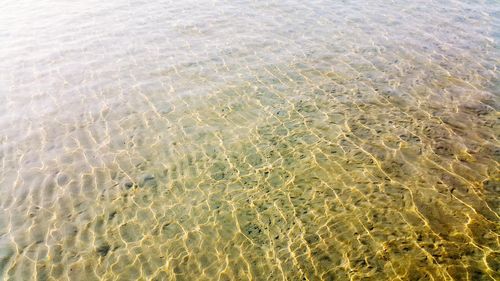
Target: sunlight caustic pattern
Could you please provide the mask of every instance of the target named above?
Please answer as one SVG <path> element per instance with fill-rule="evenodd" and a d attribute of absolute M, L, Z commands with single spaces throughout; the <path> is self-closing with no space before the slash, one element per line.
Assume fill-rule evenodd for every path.
<path fill-rule="evenodd" d="M 2 280 L 500 280 L 499 211 L 499 76 L 500 3 L 493 1 L 246 1 L 87 1 L 83 3 L 44 1 L 4 1 L 0 16 L 0 270 Z"/>

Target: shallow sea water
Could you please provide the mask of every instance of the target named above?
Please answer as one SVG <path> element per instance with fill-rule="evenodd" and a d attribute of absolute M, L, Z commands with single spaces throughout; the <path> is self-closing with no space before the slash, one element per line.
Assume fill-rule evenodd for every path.
<path fill-rule="evenodd" d="M 204 1 L 4 1 L 0 10 L 0 280 L 500 280 L 500 172 L 499 114 L 500 6 L 498 1 Z"/>

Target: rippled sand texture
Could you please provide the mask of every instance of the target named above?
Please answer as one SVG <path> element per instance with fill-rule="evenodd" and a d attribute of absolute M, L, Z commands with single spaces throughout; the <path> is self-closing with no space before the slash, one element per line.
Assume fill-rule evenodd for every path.
<path fill-rule="evenodd" d="M 5 1 L 0 11 L 0 279 L 12 280 L 500 280 L 499 214 L 500 210 L 499 75 L 500 3 L 495 1 L 279 1 L 269 3 L 242 0 L 224 2 L 92 1 Z"/>

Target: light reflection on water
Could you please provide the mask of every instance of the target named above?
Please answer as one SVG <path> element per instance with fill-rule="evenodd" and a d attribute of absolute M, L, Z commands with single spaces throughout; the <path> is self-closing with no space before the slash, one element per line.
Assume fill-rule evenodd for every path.
<path fill-rule="evenodd" d="M 498 117 L 500 4 L 495 1 L 335 1 L 292 1 L 258 2 L 244 0 L 227 2 L 207 1 L 92 1 L 77 3 L 58 1 L 5 1 L 0 10 L 0 236 L 0 277 L 6 280 L 350 280 L 499 280 L 499 131 Z"/>

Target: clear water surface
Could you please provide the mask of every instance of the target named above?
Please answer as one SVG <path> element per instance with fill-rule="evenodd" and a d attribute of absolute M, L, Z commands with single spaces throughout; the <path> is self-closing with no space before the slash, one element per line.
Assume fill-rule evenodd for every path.
<path fill-rule="evenodd" d="M 0 4 L 0 280 L 500 280 L 500 172 L 499 116 L 500 6 L 498 1 L 447 0 L 355 1 L 124 1 L 3 0 Z"/>

